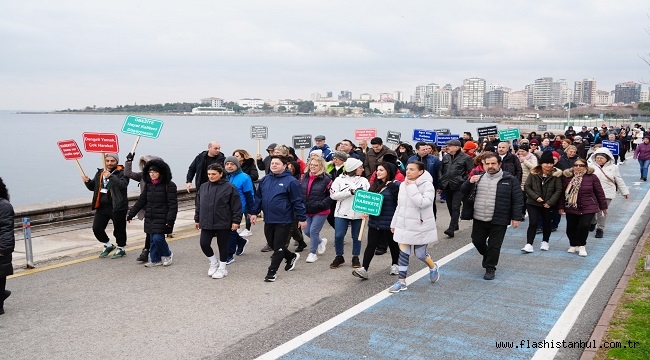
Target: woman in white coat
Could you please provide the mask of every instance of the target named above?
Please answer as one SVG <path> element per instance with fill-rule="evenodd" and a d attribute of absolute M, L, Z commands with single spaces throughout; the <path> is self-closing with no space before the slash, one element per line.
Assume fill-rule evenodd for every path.
<path fill-rule="evenodd" d="M 629 199 L 629 190 L 620 174 L 618 166 L 613 163 L 613 157 L 608 148 L 597 148 L 588 161 L 590 167 L 594 168 L 594 173 L 600 180 L 606 199 L 608 206 L 617 193 L 620 193 L 625 199 Z M 596 238 L 603 238 L 607 216 L 598 211 L 592 222 L 590 230 L 596 229 Z"/>
<path fill-rule="evenodd" d="M 435 218 L 433 211 L 433 205 L 436 198 L 436 193 L 431 175 L 425 170 L 425 165 L 419 161 L 413 161 L 406 166 L 406 180 L 400 185 L 397 208 L 391 223 L 391 230 L 394 234 L 394 239 L 399 245 L 400 252 L 398 262 L 399 280 L 389 288 L 389 292 L 394 293 L 407 289 L 406 278 L 411 251 L 419 259 L 426 263 L 430 270 L 430 279 L 432 283 L 437 281 L 439 277 L 438 267 L 427 252 L 427 244 L 438 242 Z"/>

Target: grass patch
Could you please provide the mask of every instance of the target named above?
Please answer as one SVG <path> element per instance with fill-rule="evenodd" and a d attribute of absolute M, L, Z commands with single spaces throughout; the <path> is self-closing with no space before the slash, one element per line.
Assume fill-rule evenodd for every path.
<path fill-rule="evenodd" d="M 650 254 L 650 237 L 645 243 L 641 257 L 636 265 L 635 271 L 628 284 L 615 311 L 607 332 L 603 340 L 603 344 L 617 342 L 621 344 L 622 348 L 599 349 L 595 358 L 600 359 L 650 359 L 650 272 L 644 271 L 645 256 Z"/>

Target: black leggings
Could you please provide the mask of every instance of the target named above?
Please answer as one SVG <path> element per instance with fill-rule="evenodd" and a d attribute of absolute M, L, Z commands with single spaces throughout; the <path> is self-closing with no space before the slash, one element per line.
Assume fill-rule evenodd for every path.
<path fill-rule="evenodd" d="M 581 215 L 566 213 L 566 234 L 572 247 L 581 246 L 586 246 L 586 241 L 589 234 L 589 228 L 595 213 L 589 214 L 583 214 Z"/>
<path fill-rule="evenodd" d="M 382 230 L 368 227 L 367 245 L 364 251 L 363 260 L 363 265 L 364 269 L 368 270 L 370 263 L 375 255 L 375 251 L 380 244 L 390 247 L 391 259 L 391 264 L 397 264 L 399 257 L 399 245 L 393 240 L 393 233 L 389 230 Z"/>
<path fill-rule="evenodd" d="M 127 224 L 126 218 L 127 210 L 117 211 L 109 213 L 105 213 L 98 211 L 95 214 L 92 229 L 97 240 L 103 243 L 108 243 L 110 240 L 105 231 L 108 225 L 109 220 L 112 220 L 114 229 L 113 234 L 119 247 L 125 247 L 127 242 L 126 224 Z"/>
<path fill-rule="evenodd" d="M 219 252 L 219 261 L 226 262 L 228 254 L 228 240 L 231 234 L 231 229 L 225 229 L 211 230 L 201 229 L 200 240 L 201 251 L 202 250 L 206 257 L 210 257 L 214 255 L 214 252 L 211 246 L 212 238 L 216 236 L 217 238 L 217 244 Z"/>
<path fill-rule="evenodd" d="M 541 206 L 528 205 L 529 223 L 527 231 L 527 244 L 533 245 L 537 229 L 539 227 L 538 224 L 541 220 L 543 234 L 542 241 L 548 242 L 550 237 L 551 232 L 553 225 L 554 210 L 551 208 L 545 208 Z"/>

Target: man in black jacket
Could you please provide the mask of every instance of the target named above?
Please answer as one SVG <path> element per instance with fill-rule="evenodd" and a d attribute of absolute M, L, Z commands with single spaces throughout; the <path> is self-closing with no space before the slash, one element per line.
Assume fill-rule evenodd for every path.
<path fill-rule="evenodd" d="M 461 151 L 461 144 L 459 140 L 454 139 L 447 142 L 448 152 L 443 157 L 439 172 L 440 185 L 441 189 L 437 189 L 438 193 L 445 193 L 447 207 L 451 217 L 448 229 L 443 232 L 448 236 L 454 238 L 454 231 L 459 230 L 458 221 L 459 221 L 462 196 L 460 192 L 460 188 L 467 178 L 468 175 L 474 166 L 473 159 Z"/>
<path fill-rule="evenodd" d="M 499 143 L 497 147 L 497 152 L 501 160 L 501 167 L 504 171 L 508 172 L 516 178 L 517 178 L 521 184 L 522 177 L 522 169 L 520 161 L 518 157 L 511 153 L 510 144 L 507 140 Z"/>
<path fill-rule="evenodd" d="M 219 163 L 223 168 L 225 157 L 221 150 L 220 143 L 213 141 L 208 144 L 208 150 L 204 151 L 197 155 L 191 164 L 190 164 L 186 178 L 186 187 L 189 194 L 192 182 L 196 174 L 195 187 L 198 190 L 202 184 L 208 181 L 207 172 L 208 166 L 214 163 Z"/>
<path fill-rule="evenodd" d="M 486 173 L 481 175 L 475 175 L 470 178 L 462 185 L 461 192 L 469 197 L 463 209 L 462 219 L 473 219 L 473 224 L 471 237 L 474 245 L 483 258 L 482 265 L 486 270 L 484 280 L 491 280 L 495 278 L 495 271 L 499 258 L 501 246 L 508 226 L 518 227 L 519 223 L 522 219 L 523 198 L 520 183 L 515 177 L 501 169 L 501 160 L 499 156 L 490 154 L 485 157 L 482 162 Z"/>

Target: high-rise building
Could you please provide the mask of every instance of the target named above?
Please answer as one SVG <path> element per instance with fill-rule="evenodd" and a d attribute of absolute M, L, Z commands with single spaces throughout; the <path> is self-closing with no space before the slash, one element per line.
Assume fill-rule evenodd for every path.
<path fill-rule="evenodd" d="M 614 102 L 619 103 L 623 103 L 627 104 L 640 102 L 641 92 L 641 84 L 636 83 L 631 81 L 629 82 L 622 83 L 615 85 L 614 95 L 615 97 Z"/>
<path fill-rule="evenodd" d="M 414 101 L 417 106 L 424 107 L 428 106 L 426 104 L 428 96 L 432 94 L 435 90 L 439 88 L 439 85 L 435 83 L 431 83 L 427 85 L 421 85 L 416 87 Z"/>
<path fill-rule="evenodd" d="M 313 101 L 317 101 L 321 99 L 321 94 L 319 93 L 312 93 L 311 96 L 311 100 Z"/>
<path fill-rule="evenodd" d="M 445 87 L 441 88 L 439 84 L 433 83 L 429 83 L 431 84 L 418 86 L 416 88 L 414 100 L 417 106 L 423 107 L 429 111 L 434 113 L 447 112 L 451 109 L 451 90 L 446 89 Z"/>
<path fill-rule="evenodd" d="M 397 101 L 404 102 L 406 99 L 403 91 L 396 91 L 393 93 L 393 97 L 395 101 Z"/>
<path fill-rule="evenodd" d="M 574 102 L 584 104 L 593 105 L 595 100 L 597 88 L 596 85 L 596 80 L 592 79 L 585 79 L 581 81 L 575 81 L 574 86 Z"/>
<path fill-rule="evenodd" d="M 534 84 L 530 84 L 525 86 L 526 97 L 527 101 L 527 107 L 533 107 L 534 105 L 533 98 L 533 94 Z"/>
<path fill-rule="evenodd" d="M 352 94 L 350 91 L 344 90 L 346 91 L 341 91 L 338 97 L 338 100 L 341 101 L 351 101 L 352 99 Z"/>
<path fill-rule="evenodd" d="M 220 98 L 212 97 L 208 98 L 205 98 L 200 100 L 202 104 L 210 104 L 210 107 L 223 107 L 224 100 Z"/>
<path fill-rule="evenodd" d="M 463 80 L 462 93 L 462 103 L 461 105 L 463 109 L 476 109 L 484 107 L 484 97 L 486 90 L 486 84 L 485 79 L 479 78 L 469 78 Z"/>
<path fill-rule="evenodd" d="M 509 94 L 505 91 L 501 89 L 496 89 L 491 91 L 486 92 L 484 102 L 485 107 L 490 108 L 508 108 L 508 100 Z"/>
<path fill-rule="evenodd" d="M 614 102 L 614 92 L 605 91 L 597 90 L 596 93 L 595 97 L 593 99 L 593 105 L 605 106 L 612 105 Z"/>
<path fill-rule="evenodd" d="M 551 104 L 551 90 L 553 81 L 552 77 L 543 77 L 535 80 L 533 86 L 533 105 L 536 108 L 549 108 Z"/>
<path fill-rule="evenodd" d="M 508 94 L 508 98 L 507 109 L 524 109 L 528 107 L 527 100 L 527 94 L 525 90 L 519 91 L 513 91 Z"/>
<path fill-rule="evenodd" d="M 642 90 L 640 94 L 640 102 L 649 102 L 650 100 L 650 90 Z"/>
<path fill-rule="evenodd" d="M 325 94 L 328 95 L 325 97 L 329 98 L 332 98 L 333 96 L 333 92 L 329 91 Z"/>

